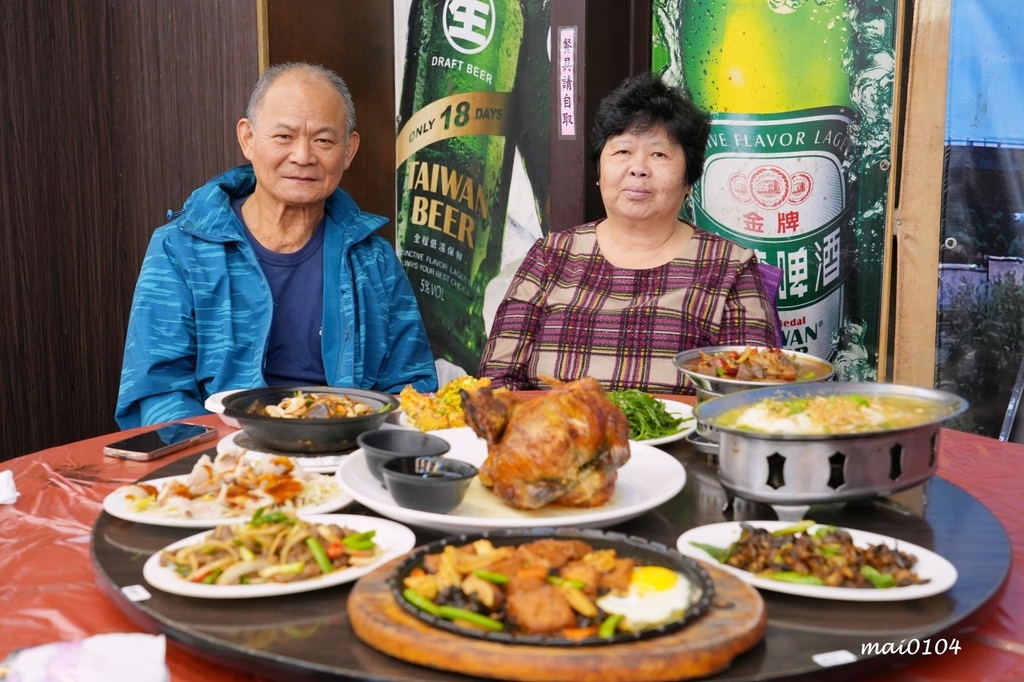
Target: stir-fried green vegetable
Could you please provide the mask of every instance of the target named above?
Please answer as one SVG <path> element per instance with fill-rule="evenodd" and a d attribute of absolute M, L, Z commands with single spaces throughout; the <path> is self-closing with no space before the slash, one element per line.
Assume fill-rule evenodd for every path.
<path fill-rule="evenodd" d="M 294 525 L 296 522 L 294 518 L 290 516 L 285 512 L 280 510 L 268 511 L 266 507 L 259 507 L 254 513 L 249 525 L 256 527 L 269 524 L 281 523 L 287 525 Z"/>
<path fill-rule="evenodd" d="M 634 440 L 646 440 L 675 434 L 681 431 L 693 418 L 680 418 L 669 413 L 663 403 L 644 391 L 629 389 L 608 392 L 608 397 L 626 416 L 630 429 L 630 437 Z"/>
<path fill-rule="evenodd" d="M 613 614 L 604 620 L 599 627 L 598 632 L 598 636 L 605 639 L 609 639 L 613 637 L 619 624 L 623 618 L 623 614 Z"/>
<path fill-rule="evenodd" d="M 403 591 L 403 595 L 406 600 L 418 608 L 435 616 L 449 620 L 461 621 L 487 629 L 494 632 L 504 631 L 505 627 L 502 622 L 471 610 L 447 604 L 437 604 L 414 589 L 406 587 Z"/>

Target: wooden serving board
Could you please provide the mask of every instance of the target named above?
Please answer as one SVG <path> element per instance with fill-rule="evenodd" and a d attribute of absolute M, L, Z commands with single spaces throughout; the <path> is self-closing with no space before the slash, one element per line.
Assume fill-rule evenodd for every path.
<path fill-rule="evenodd" d="M 388 581 L 401 559 L 397 559 L 360 579 L 353 588 L 348 600 L 349 619 L 356 635 L 368 645 L 392 657 L 432 668 L 489 678 L 533 682 L 653 682 L 703 677 L 726 669 L 734 658 L 760 642 L 767 625 L 767 615 L 764 603 L 757 591 L 730 574 L 709 564 L 702 564 L 714 581 L 716 593 L 708 612 L 679 631 L 646 640 L 602 646 L 566 647 L 546 647 L 496 643 L 464 636 L 434 628 L 405 611 L 394 599 Z"/>

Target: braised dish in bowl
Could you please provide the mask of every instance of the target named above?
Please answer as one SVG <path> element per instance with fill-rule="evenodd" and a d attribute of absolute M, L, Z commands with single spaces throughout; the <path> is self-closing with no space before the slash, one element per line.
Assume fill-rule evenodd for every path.
<path fill-rule="evenodd" d="M 358 434 L 380 427 L 386 419 L 399 405 L 399 401 L 387 393 L 351 388 L 312 386 L 281 387 L 275 386 L 240 391 L 224 398 L 224 415 L 237 420 L 243 430 L 259 443 L 288 453 L 317 453 L 336 452 L 355 447 Z"/>
<path fill-rule="evenodd" d="M 724 345 L 698 348 L 680 352 L 674 359 L 674 365 L 695 385 L 697 403 L 727 394 L 773 385 L 828 381 L 835 372 L 831 363 L 809 354 L 775 348 Z M 696 434 L 713 444 L 719 440 L 717 430 L 698 416 L 696 422 Z"/>
<path fill-rule="evenodd" d="M 497 531 L 480 535 L 460 535 L 439 540 L 413 551 L 396 569 L 389 581 L 393 596 L 406 611 L 437 628 L 468 637 L 509 644 L 561 647 L 590 646 L 635 641 L 675 632 L 705 613 L 715 592 L 709 574 L 695 562 L 662 545 L 626 535 L 583 529 L 547 529 L 531 531 Z"/>
<path fill-rule="evenodd" d="M 694 384 L 698 389 L 718 395 L 769 385 L 828 380 L 835 372 L 831 363 L 806 353 L 773 348 L 746 346 L 711 346 L 684 351 L 676 355 L 674 363 Z"/>

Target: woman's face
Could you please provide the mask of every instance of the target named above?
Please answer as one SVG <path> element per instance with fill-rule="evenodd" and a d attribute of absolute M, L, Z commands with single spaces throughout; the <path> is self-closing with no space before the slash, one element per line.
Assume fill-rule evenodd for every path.
<path fill-rule="evenodd" d="M 599 168 L 599 186 L 608 217 L 634 222 L 652 219 L 676 219 L 689 189 L 685 182 L 686 163 L 683 147 L 668 135 L 663 125 L 659 124 L 641 133 L 630 130 L 607 140 L 600 157 Z"/>

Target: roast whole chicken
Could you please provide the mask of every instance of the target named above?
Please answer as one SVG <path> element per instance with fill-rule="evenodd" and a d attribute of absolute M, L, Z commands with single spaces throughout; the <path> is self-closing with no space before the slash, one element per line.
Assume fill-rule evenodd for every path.
<path fill-rule="evenodd" d="M 575 381 L 563 383 L 553 379 L 546 381 L 555 387 L 546 393 L 531 396 L 483 387 L 472 393 L 463 393 L 463 407 L 467 423 L 488 445 L 488 457 L 480 468 L 479 479 L 511 507 L 526 510 L 539 508 L 548 504 L 576 507 L 595 507 L 606 503 L 613 494 L 619 468 L 628 461 L 630 454 L 628 441 L 629 427 L 625 416 L 607 397 L 601 385 L 593 378 L 585 377 Z"/>

